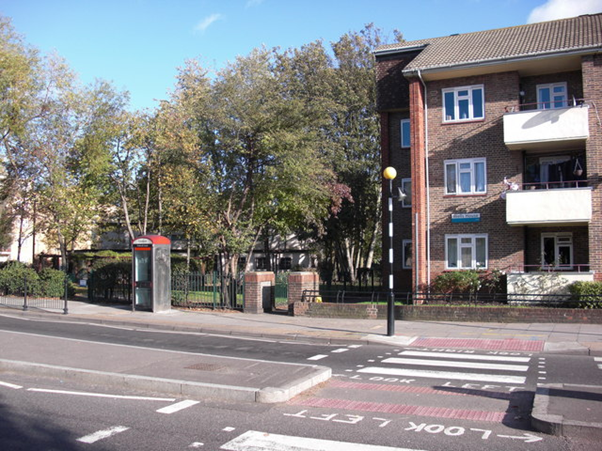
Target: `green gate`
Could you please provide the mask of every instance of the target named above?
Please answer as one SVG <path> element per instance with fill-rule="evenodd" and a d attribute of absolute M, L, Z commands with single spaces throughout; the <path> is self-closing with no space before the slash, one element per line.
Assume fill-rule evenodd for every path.
<path fill-rule="evenodd" d="M 228 309 L 243 310 L 244 306 L 244 285 L 243 278 L 238 279 L 224 276 L 217 272 L 203 274 L 201 273 L 178 273 L 172 274 L 172 306 L 177 307 L 205 309 Z"/>

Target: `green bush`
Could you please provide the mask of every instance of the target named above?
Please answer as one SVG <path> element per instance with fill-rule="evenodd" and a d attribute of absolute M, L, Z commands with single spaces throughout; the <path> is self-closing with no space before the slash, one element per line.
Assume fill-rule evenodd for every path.
<path fill-rule="evenodd" d="M 437 293 L 476 293 L 481 287 L 481 280 L 478 272 L 473 270 L 469 270 L 465 271 L 454 271 L 441 274 L 435 278 L 432 284 L 432 289 Z"/>
<path fill-rule="evenodd" d="M 573 283 L 568 287 L 572 297 L 572 301 L 574 301 L 574 306 L 584 308 L 602 308 L 602 282 L 596 281 L 578 281 Z"/>
<path fill-rule="evenodd" d="M 50 268 L 43 268 L 39 275 L 41 286 L 41 291 L 43 296 L 60 298 L 64 296 L 65 292 L 65 273 L 62 271 Z M 73 294 L 73 289 L 70 283 L 68 285 L 68 294 Z"/>
<path fill-rule="evenodd" d="M 5 295 L 23 295 L 26 290 L 28 295 L 36 296 L 42 294 L 41 280 L 35 270 L 20 262 L 12 261 L 6 264 L 0 271 L 0 291 Z"/>

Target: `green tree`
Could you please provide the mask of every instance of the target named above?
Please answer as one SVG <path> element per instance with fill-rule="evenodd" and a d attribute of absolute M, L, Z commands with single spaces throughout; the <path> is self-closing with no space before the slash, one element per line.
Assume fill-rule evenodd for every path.
<path fill-rule="evenodd" d="M 329 106 L 330 124 L 324 131 L 324 139 L 328 141 L 332 167 L 337 176 L 339 185 L 350 187 L 350 195 L 343 198 L 340 212 L 327 218 L 324 225 L 325 233 L 317 237 L 322 246 L 322 264 L 329 275 L 336 269 L 342 271 L 351 283 L 357 279 L 359 268 L 370 268 L 380 241 L 381 195 L 379 120 L 376 108 L 375 62 L 372 50 L 383 43 L 382 31 L 369 24 L 362 31 L 347 33 L 331 46 L 334 57 Z M 402 35 L 395 31 L 395 40 L 402 41 Z"/>
<path fill-rule="evenodd" d="M 194 108 L 189 109 L 191 120 L 186 122 L 198 133 L 199 142 L 191 157 L 197 162 L 193 166 L 204 185 L 201 195 L 205 197 L 204 207 L 212 226 L 213 236 L 222 259 L 226 274 L 236 274 L 239 256 L 251 252 L 263 232 L 271 227 L 279 231 L 285 231 L 302 224 L 319 224 L 328 211 L 332 194 L 333 173 L 326 167 L 314 123 L 315 118 L 308 104 L 295 95 L 294 85 L 279 60 L 280 56 L 276 50 L 256 49 L 248 57 L 241 57 L 217 73 L 209 84 L 198 64 L 192 62 L 180 74 L 179 99 L 193 99 Z"/>

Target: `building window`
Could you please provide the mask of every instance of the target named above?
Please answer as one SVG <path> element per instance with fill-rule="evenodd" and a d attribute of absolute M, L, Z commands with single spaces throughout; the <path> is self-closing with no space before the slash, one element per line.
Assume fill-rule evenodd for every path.
<path fill-rule="evenodd" d="M 402 245 L 402 268 L 405 269 L 411 269 L 412 265 L 412 241 L 410 240 L 403 240 Z"/>
<path fill-rule="evenodd" d="M 445 160 L 445 194 L 459 195 L 472 194 L 482 194 L 486 193 L 486 162 L 485 158 L 479 158 L 475 159 Z"/>
<path fill-rule="evenodd" d="M 412 195 L 411 186 L 411 178 L 403 178 L 401 182 L 401 188 L 402 192 L 407 196 L 401 202 L 403 208 L 411 208 L 412 204 L 412 198 L 411 193 Z"/>
<path fill-rule="evenodd" d="M 290 270 L 292 267 L 292 258 L 290 257 L 281 257 L 279 261 L 279 269 L 284 270 Z"/>
<path fill-rule="evenodd" d="M 255 260 L 255 269 L 258 270 L 269 270 L 269 259 L 266 257 L 256 257 Z"/>
<path fill-rule="evenodd" d="M 537 95 L 538 109 L 547 109 L 564 108 L 568 106 L 567 97 L 567 84 L 564 82 L 561 83 L 543 84 L 537 86 Z"/>
<path fill-rule="evenodd" d="M 462 234 L 460 235 L 445 235 L 446 269 L 486 269 L 488 262 L 487 257 L 488 253 L 487 244 L 487 234 Z"/>
<path fill-rule="evenodd" d="M 443 90 L 443 122 L 453 122 L 480 119 L 484 119 L 484 90 L 483 85 L 476 85 L 463 87 L 446 89 Z"/>
<path fill-rule="evenodd" d="M 541 259 L 543 268 L 552 268 L 562 270 L 573 270 L 573 245 L 572 234 L 568 233 L 545 233 L 541 235 L 542 239 L 541 247 L 542 253 Z"/>
<path fill-rule="evenodd" d="M 410 120 L 408 119 L 403 119 L 405 120 L 401 120 L 400 124 L 401 140 L 401 147 L 404 148 L 410 148 L 411 144 L 410 129 Z"/>

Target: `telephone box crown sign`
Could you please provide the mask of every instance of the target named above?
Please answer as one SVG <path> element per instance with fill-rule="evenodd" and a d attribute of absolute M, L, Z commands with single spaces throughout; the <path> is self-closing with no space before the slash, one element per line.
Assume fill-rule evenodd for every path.
<path fill-rule="evenodd" d="M 166 237 L 158 235 L 146 235 L 136 238 L 133 242 L 134 245 L 142 245 L 163 244 L 171 244 L 171 241 Z"/>

